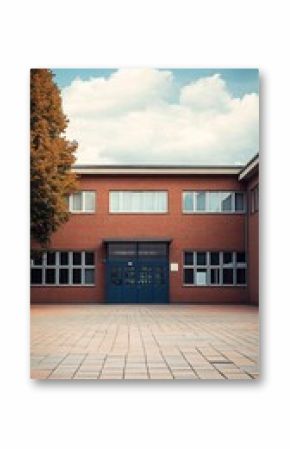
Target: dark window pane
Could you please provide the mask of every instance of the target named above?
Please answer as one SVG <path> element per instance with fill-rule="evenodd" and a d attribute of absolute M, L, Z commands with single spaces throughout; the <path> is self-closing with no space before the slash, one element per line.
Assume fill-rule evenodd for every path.
<path fill-rule="evenodd" d="M 73 284 L 81 284 L 81 269 L 73 269 Z"/>
<path fill-rule="evenodd" d="M 81 252 L 73 252 L 73 265 L 81 265 Z"/>
<path fill-rule="evenodd" d="M 42 269 L 33 269 L 35 268 L 31 269 L 31 284 L 41 284 L 42 282 Z"/>
<path fill-rule="evenodd" d="M 129 267 L 124 267 L 123 274 L 124 280 L 124 284 L 127 285 L 131 285 L 131 286 L 136 284 L 136 271 L 135 267 L 131 266 L 127 266 Z M 142 284 L 143 284 L 142 279 L 143 281 L 144 277 L 142 274 L 142 266 L 140 269 L 140 276 L 139 283 Z"/>
<path fill-rule="evenodd" d="M 234 263 L 233 262 L 233 256 L 232 252 L 224 252 L 223 255 L 223 264 L 225 265 Z"/>
<path fill-rule="evenodd" d="M 155 267 L 154 274 L 154 279 L 155 285 L 164 285 L 165 283 L 166 278 L 165 269 L 164 267 Z"/>
<path fill-rule="evenodd" d="M 184 269 L 184 284 L 194 284 L 194 270 L 192 269 Z"/>
<path fill-rule="evenodd" d="M 139 243 L 138 246 L 138 254 L 139 258 L 156 259 L 165 258 L 167 255 L 167 244 L 163 243 Z"/>
<path fill-rule="evenodd" d="M 246 259 L 245 252 L 237 252 L 237 263 L 245 263 L 246 261 Z"/>
<path fill-rule="evenodd" d="M 246 270 L 244 269 L 237 269 L 237 284 L 245 284 L 246 282 Z"/>
<path fill-rule="evenodd" d="M 257 186 L 255 189 L 255 211 L 258 211 L 259 209 L 259 189 Z"/>
<path fill-rule="evenodd" d="M 220 261 L 220 259 L 219 252 L 211 252 L 210 255 L 210 264 L 213 265 L 219 265 Z"/>
<path fill-rule="evenodd" d="M 192 252 L 185 252 L 184 255 L 184 264 L 187 265 L 194 265 L 194 253 Z"/>
<path fill-rule="evenodd" d="M 233 269 L 223 269 L 223 284 L 233 284 Z"/>
<path fill-rule="evenodd" d="M 69 270 L 67 269 L 60 269 L 59 272 L 59 283 L 62 284 L 68 284 L 69 282 Z"/>
<path fill-rule="evenodd" d="M 96 270 L 92 269 L 86 269 L 85 272 L 85 284 L 94 284 L 94 271 Z"/>
<path fill-rule="evenodd" d="M 222 208 L 222 211 L 231 211 L 232 209 L 232 194 L 228 192 L 222 192 L 221 195 L 222 200 L 221 204 Z"/>
<path fill-rule="evenodd" d="M 46 269 L 45 272 L 45 283 L 48 284 L 55 284 L 55 269 Z"/>
<path fill-rule="evenodd" d="M 33 263 L 33 265 L 41 266 L 42 265 L 42 261 L 43 253 L 41 252 L 37 252 L 33 251 L 33 253 L 31 255 L 31 259 Z"/>
<path fill-rule="evenodd" d="M 122 272 L 122 268 L 120 267 L 112 267 L 111 272 L 111 278 L 110 280 L 111 284 L 117 286 L 122 285 L 123 279 Z"/>
<path fill-rule="evenodd" d="M 184 192 L 183 195 L 183 210 L 187 212 L 193 212 L 193 192 Z"/>
<path fill-rule="evenodd" d="M 211 284 L 219 284 L 220 280 L 220 273 L 219 269 L 215 268 L 216 269 L 211 269 L 210 272 L 210 278 Z"/>
<path fill-rule="evenodd" d="M 47 265 L 55 265 L 56 263 L 56 253 L 54 252 L 47 252 Z"/>
<path fill-rule="evenodd" d="M 108 255 L 110 259 L 129 259 L 129 260 L 136 257 L 137 253 L 137 247 L 136 243 L 132 243 L 128 242 L 129 243 L 109 243 L 108 248 Z"/>
<path fill-rule="evenodd" d="M 197 259 L 197 265 L 202 265 L 200 266 L 206 265 L 206 252 L 197 252 L 197 257 L 196 255 Z"/>
<path fill-rule="evenodd" d="M 69 263 L 69 253 L 67 252 L 60 252 L 60 265 L 62 265 L 67 266 Z"/>
<path fill-rule="evenodd" d="M 235 193 L 235 211 L 243 211 L 244 209 L 244 194 L 242 193 Z"/>
<path fill-rule="evenodd" d="M 204 192 L 196 192 L 196 211 L 205 211 L 206 207 L 206 193 Z"/>
<path fill-rule="evenodd" d="M 85 265 L 94 265 L 94 253 L 92 252 L 86 252 L 85 255 Z"/>

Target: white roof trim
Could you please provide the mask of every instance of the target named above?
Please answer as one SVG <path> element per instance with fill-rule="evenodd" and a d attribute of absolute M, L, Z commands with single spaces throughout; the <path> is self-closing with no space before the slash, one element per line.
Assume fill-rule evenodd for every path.
<path fill-rule="evenodd" d="M 80 166 L 75 166 L 71 170 L 77 174 L 90 175 L 104 175 L 113 174 L 118 175 L 122 174 L 131 175 L 137 174 L 150 175 L 161 175 L 159 174 L 168 175 L 237 175 L 241 172 L 241 167 L 237 166 L 229 167 L 187 167 L 189 168 L 181 167 L 174 167 L 170 168 L 166 167 L 90 167 L 86 166 L 84 167 Z"/>
<path fill-rule="evenodd" d="M 240 172 L 239 177 L 238 179 L 241 180 L 246 179 L 251 172 L 256 169 L 259 165 L 259 156 L 256 158 L 251 162 Z"/>

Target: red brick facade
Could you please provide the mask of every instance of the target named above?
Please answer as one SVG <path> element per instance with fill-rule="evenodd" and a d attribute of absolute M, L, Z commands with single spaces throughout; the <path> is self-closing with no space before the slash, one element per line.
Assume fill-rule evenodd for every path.
<path fill-rule="evenodd" d="M 249 275 L 248 282 L 248 288 L 249 302 L 256 305 L 259 303 L 259 211 L 252 211 L 252 199 L 253 191 L 259 184 L 259 180 L 258 173 L 256 173 L 249 181 L 247 185 L 248 206 L 247 229 L 247 239 L 248 257 L 249 261 L 248 266 L 248 271 Z"/>
<path fill-rule="evenodd" d="M 52 240 L 51 249 L 58 250 L 90 250 L 95 252 L 96 266 L 96 279 L 95 286 L 32 286 L 31 291 L 31 302 L 68 303 L 103 303 L 105 299 L 105 249 L 103 240 L 107 238 L 133 239 L 144 238 L 172 238 L 169 253 L 169 263 L 178 263 L 178 272 L 169 272 L 169 302 L 174 303 L 258 303 L 258 214 L 242 213 L 231 214 L 219 213 L 186 214 L 182 213 L 182 191 L 187 190 L 216 190 L 249 191 L 256 181 L 239 181 L 238 175 L 190 175 L 176 174 L 164 175 L 160 174 L 148 175 L 108 175 L 86 174 L 80 176 L 80 189 L 96 191 L 96 211 L 92 214 L 72 214 L 70 220 L 55 233 Z M 248 285 L 244 287 L 230 286 L 183 286 L 183 250 L 248 251 Z M 168 190 L 168 214 L 109 214 L 109 190 Z"/>

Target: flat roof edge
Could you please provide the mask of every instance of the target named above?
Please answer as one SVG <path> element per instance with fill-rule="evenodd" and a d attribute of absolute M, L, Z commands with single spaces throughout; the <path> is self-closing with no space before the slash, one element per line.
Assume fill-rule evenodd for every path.
<path fill-rule="evenodd" d="M 129 175 L 139 174 L 150 175 L 162 175 L 160 174 L 170 175 L 205 174 L 238 175 L 243 167 L 241 166 L 171 166 L 102 166 L 84 166 L 76 165 L 72 167 L 72 171 L 77 174 L 90 175 L 120 175 L 124 174 Z"/>
<path fill-rule="evenodd" d="M 238 180 L 239 178 L 240 182 L 241 180 L 245 180 L 249 178 L 258 171 L 259 165 L 259 153 L 257 153 L 242 169 L 239 174 Z"/>

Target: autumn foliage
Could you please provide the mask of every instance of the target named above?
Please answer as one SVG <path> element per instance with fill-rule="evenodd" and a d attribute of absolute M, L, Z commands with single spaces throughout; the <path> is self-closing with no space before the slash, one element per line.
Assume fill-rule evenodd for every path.
<path fill-rule="evenodd" d="M 77 147 L 76 143 L 68 141 L 64 134 L 68 121 L 62 110 L 60 91 L 53 80 L 53 73 L 47 69 L 31 69 L 31 104 L 30 127 L 31 167 L 31 237 L 43 246 L 48 246 L 52 235 L 60 225 L 68 220 L 69 215 L 66 196 L 76 190 L 76 177 L 71 171 L 71 167 L 75 160 L 74 154 Z"/>

